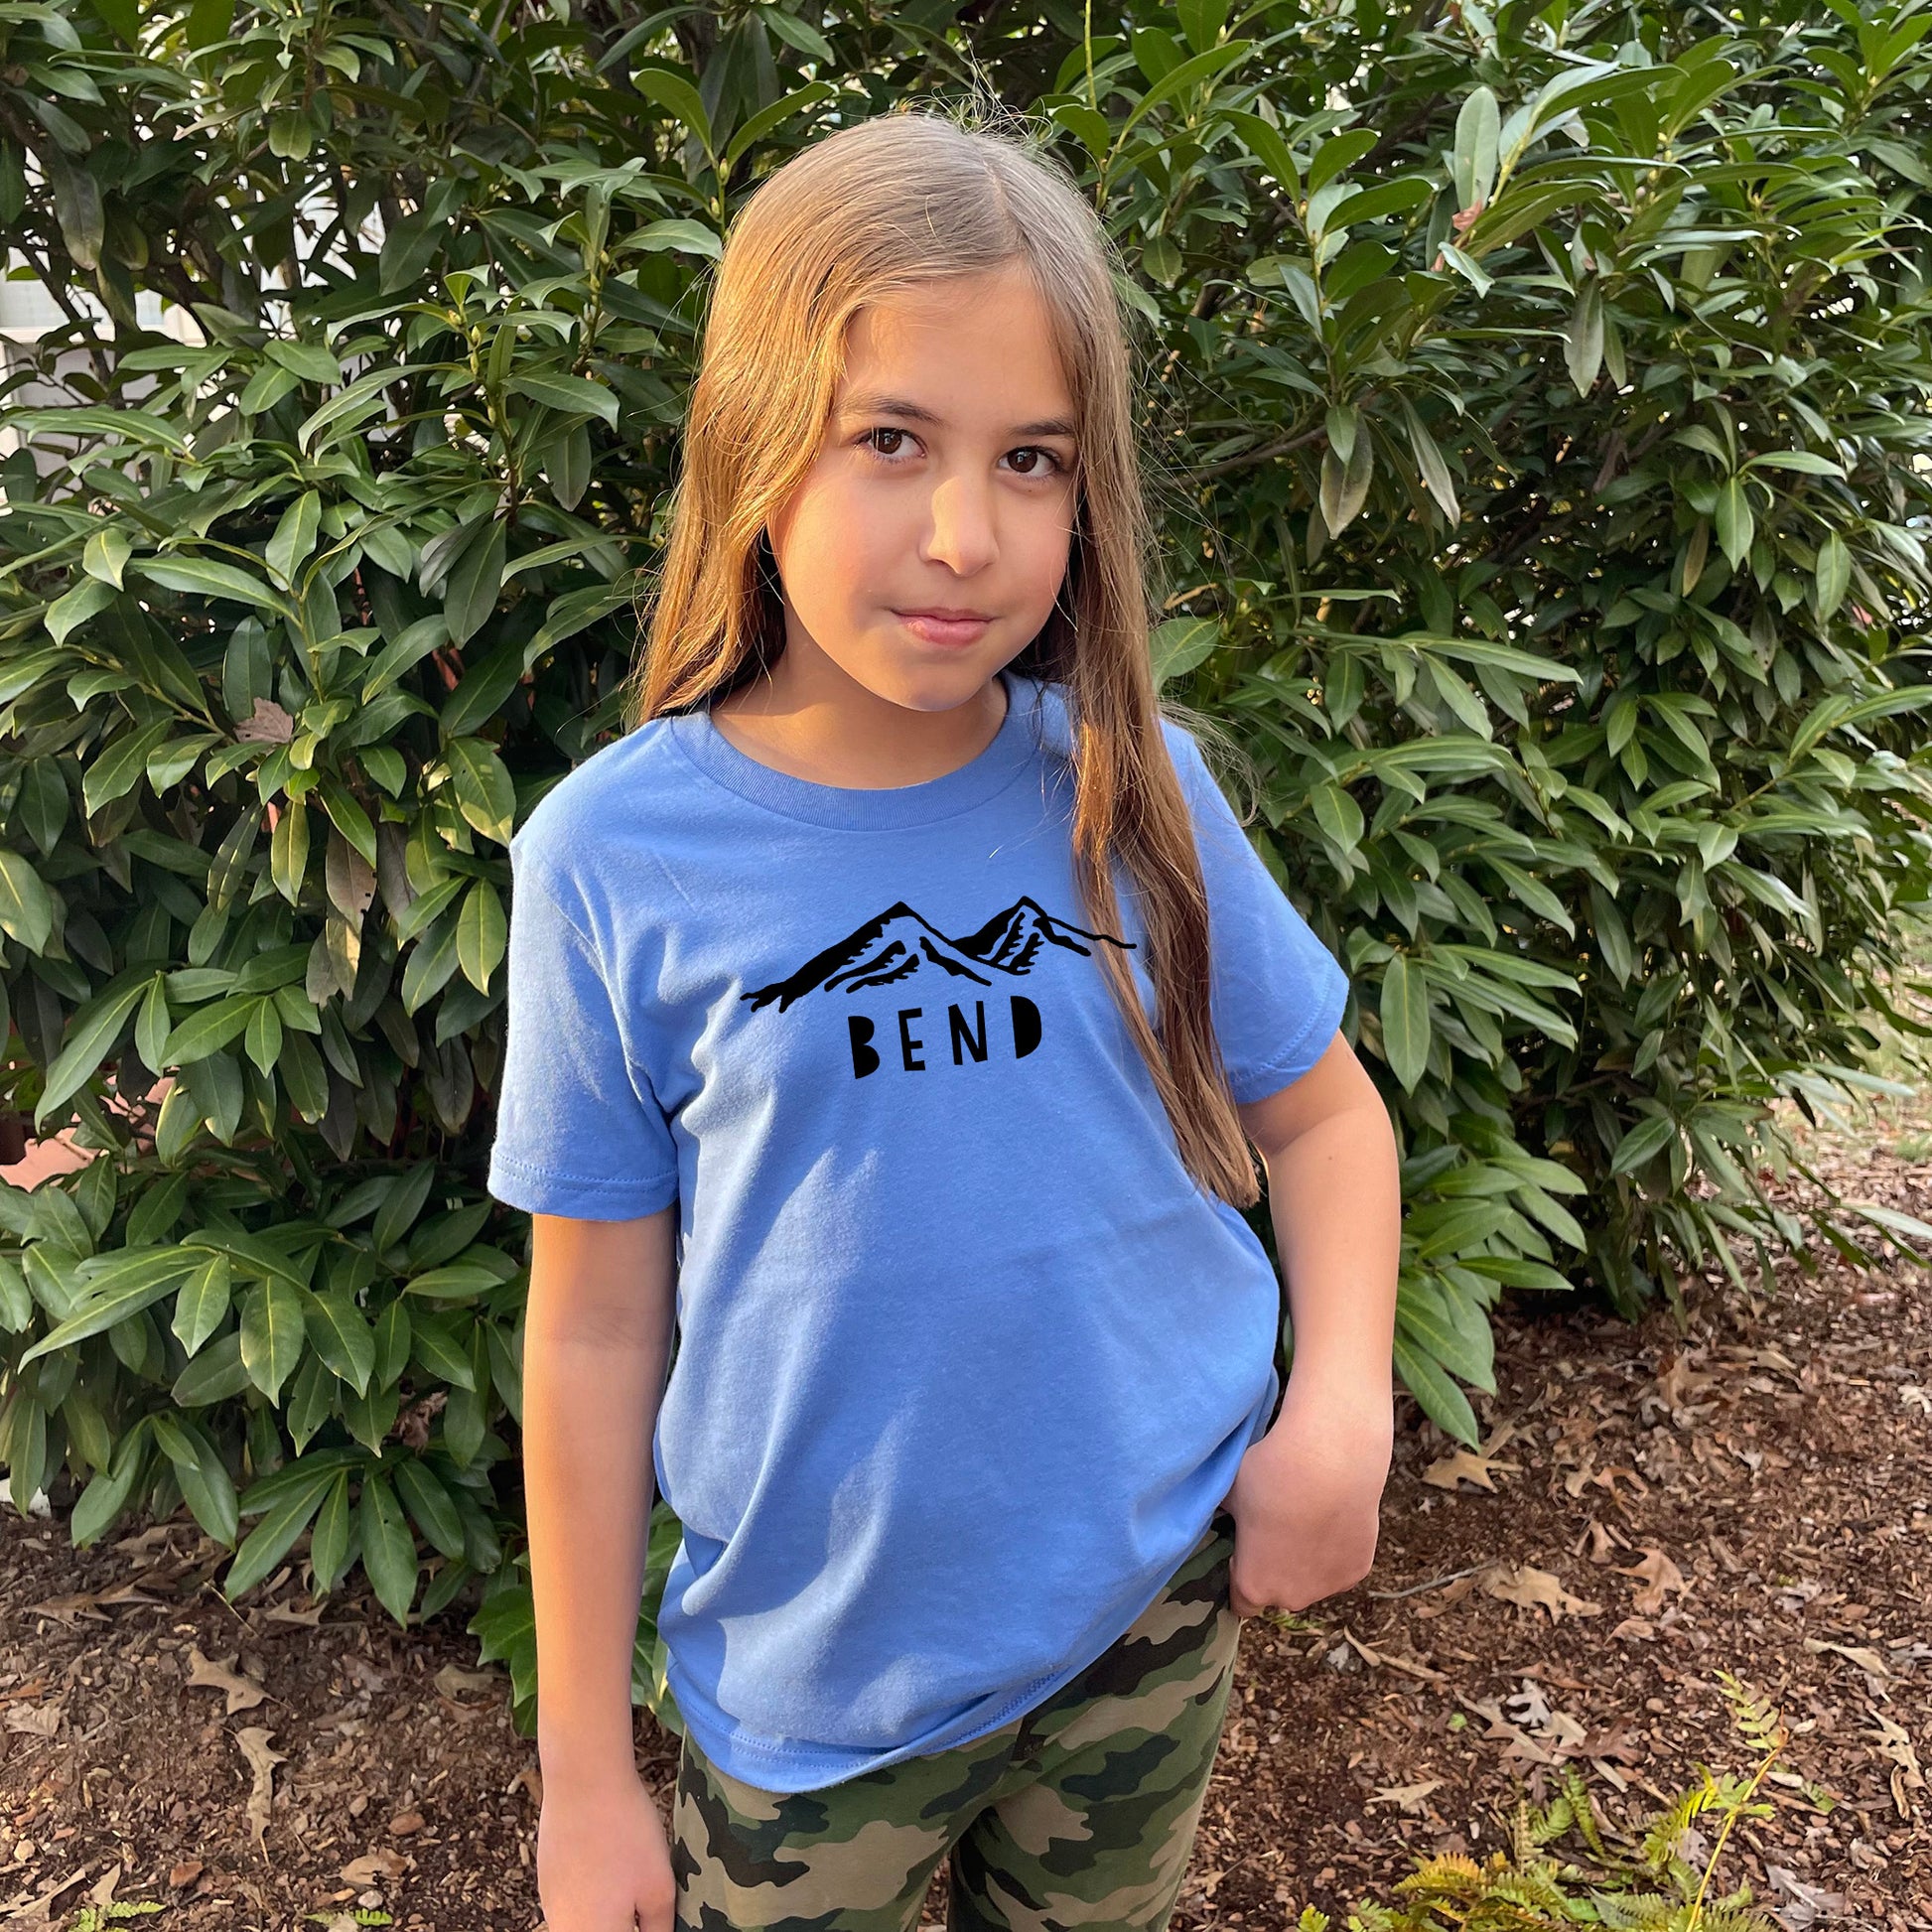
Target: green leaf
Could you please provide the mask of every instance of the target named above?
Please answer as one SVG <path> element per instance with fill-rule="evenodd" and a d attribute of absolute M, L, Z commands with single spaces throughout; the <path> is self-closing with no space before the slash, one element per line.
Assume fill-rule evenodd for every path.
<path fill-rule="evenodd" d="M 565 415 L 593 415 L 616 427 L 619 411 L 619 398 L 607 385 L 584 378 L 561 373 L 525 373 L 512 378 L 507 386 L 510 393 L 526 397 Z"/>
<path fill-rule="evenodd" d="M 1741 476 L 1732 475 L 1720 483 L 1714 519 L 1719 543 L 1733 571 L 1749 551 L 1755 528 L 1754 519 Z"/>
<path fill-rule="evenodd" d="M 1500 119 L 1497 97 L 1491 88 L 1480 84 L 1464 99 L 1455 123 L 1452 162 L 1452 173 L 1458 208 L 1465 209 L 1486 204 L 1494 184 L 1497 169 Z"/>
<path fill-rule="evenodd" d="M 827 80 L 818 79 L 766 106 L 748 118 L 730 138 L 723 159 L 727 169 L 779 125 L 804 109 L 833 96 L 837 91 Z M 773 25 L 780 20 L 790 23 L 792 19 L 774 9 L 764 17 Z M 711 252 L 716 252 L 716 235 L 704 229 L 712 244 Z M 829 51 L 816 58 L 836 61 L 837 55 Z"/>
<path fill-rule="evenodd" d="M 1650 1114 L 1623 1135 L 1612 1156 L 1610 1171 L 1613 1174 L 1628 1173 L 1645 1164 L 1673 1140 L 1677 1132 L 1676 1122 L 1666 1114 Z"/>
<path fill-rule="evenodd" d="M 1594 383 L 1602 362 L 1604 340 L 1604 324 L 1599 280 L 1593 275 L 1586 278 L 1582 284 L 1566 331 L 1566 366 L 1580 395 L 1587 395 Z"/>
<path fill-rule="evenodd" d="M 384 1477 L 370 1470 L 362 1480 L 359 1515 L 362 1536 L 362 1563 L 375 1594 L 399 1624 L 407 1625 L 410 1606 L 416 1591 L 420 1568 L 413 1539 L 393 1489 Z"/>
<path fill-rule="evenodd" d="M 507 526 L 501 518 L 492 518 L 479 527 L 452 568 L 445 588 L 444 616 L 452 642 L 461 647 L 493 613 L 502 584 L 507 544 Z"/>
<path fill-rule="evenodd" d="M 225 1253 L 202 1253 L 191 1256 L 191 1272 L 180 1290 L 171 1326 L 188 1356 L 194 1358 L 226 1317 L 230 1305 L 230 1263 Z"/>
<path fill-rule="evenodd" d="M 1459 503 L 1452 476 L 1436 442 L 1406 396 L 1401 404 L 1406 428 L 1425 485 L 1452 526 L 1459 521 Z"/>
<path fill-rule="evenodd" d="M 437 1174 L 435 1162 L 421 1161 L 406 1173 L 388 1181 L 389 1192 L 374 1217 L 371 1227 L 371 1244 L 378 1256 L 396 1245 L 415 1223 L 426 1203 Z"/>
<path fill-rule="evenodd" d="M 240 1325 L 242 1362 L 252 1383 L 273 1402 L 279 1400 L 282 1386 L 301 1360 L 305 1331 L 303 1296 L 282 1279 L 273 1278 L 250 1289 L 242 1300 Z"/>
<path fill-rule="evenodd" d="M 488 1270 L 474 1263 L 456 1263 L 414 1276 L 404 1286 L 408 1293 L 431 1300 L 447 1302 L 467 1302 L 496 1286 L 498 1277 Z"/>
<path fill-rule="evenodd" d="M 1373 454 L 1372 439 L 1364 428 L 1356 433 L 1352 450 L 1345 462 L 1331 445 L 1324 453 L 1320 469 L 1319 505 L 1324 524 L 1332 537 L 1340 534 L 1359 512 L 1365 502 L 1372 478 Z"/>
<path fill-rule="evenodd" d="M 348 1294 L 333 1291 L 310 1296 L 305 1305 L 307 1334 L 319 1357 L 337 1377 L 353 1388 L 358 1395 L 366 1394 L 375 1364 L 375 1339 L 371 1326 Z"/>
<path fill-rule="evenodd" d="M 1821 621 L 1830 619 L 1843 603 L 1851 582 L 1851 557 L 1849 546 L 1837 531 L 1830 532 L 1818 548 L 1815 574 L 1818 611 Z"/>
<path fill-rule="evenodd" d="M 109 584 L 91 575 L 85 577 L 49 605 L 43 621 L 46 628 L 57 644 L 63 643 L 79 626 L 115 602 L 117 593 Z"/>
<path fill-rule="evenodd" d="M 1482 1437 L 1467 1399 L 1435 1359 L 1413 1340 L 1404 1327 L 1398 1324 L 1393 1335 L 1393 1359 L 1401 1378 L 1428 1416 L 1448 1434 L 1472 1448 L 1478 1447 Z"/>
<path fill-rule="evenodd" d="M 175 719 L 163 718 L 143 728 L 127 731 L 85 766 L 82 779 L 83 810 L 89 816 L 126 793 L 143 777 L 150 756 L 167 742 L 177 728 Z"/>
<path fill-rule="evenodd" d="M 37 1128 L 65 1107 L 64 1103 L 87 1083 L 118 1036 L 129 1015 L 156 981 L 143 978 L 104 993 L 78 1010 L 70 1024 L 63 1048 L 47 1071 L 44 1090 L 35 1112 Z"/>
<path fill-rule="evenodd" d="M 133 566 L 143 576 L 162 587 L 213 599 L 238 602 L 277 613 L 293 621 L 293 614 L 286 603 L 260 582 L 237 567 L 207 558 L 191 556 L 141 558 Z"/>
<path fill-rule="evenodd" d="M 170 1034 L 160 1061 L 160 1067 L 186 1067 L 216 1053 L 243 1034 L 255 1010 L 253 997 L 235 995 L 199 1009 L 184 1018 Z"/>
<path fill-rule="evenodd" d="M 121 1515 L 150 1459 L 152 1437 L 145 1421 L 134 1424 L 118 1441 L 110 1467 L 94 1476 L 74 1506 L 69 1524 L 69 1539 L 76 1548 L 86 1548 L 98 1540 Z"/>
<path fill-rule="evenodd" d="M 395 1464 L 394 1485 L 410 1516 L 426 1538 L 441 1554 L 452 1559 L 463 1556 L 465 1541 L 462 1521 L 446 1487 L 429 1466 L 418 1457 L 408 1457 Z"/>
<path fill-rule="evenodd" d="M 178 1409 L 196 1409 L 235 1397 L 250 1385 L 250 1378 L 240 1356 L 240 1332 L 231 1329 L 205 1348 L 188 1365 L 170 1388 L 171 1399 Z"/>
<path fill-rule="evenodd" d="M 181 1491 L 198 1523 L 215 1541 L 225 1548 L 233 1548 L 239 1527 L 236 1493 L 231 1479 L 217 1451 L 198 1426 L 164 1412 L 154 1412 L 149 1419 L 157 1443 L 170 1459 Z"/>
<path fill-rule="evenodd" d="M 1413 1092 L 1426 1069 L 1431 1039 L 1431 1022 L 1425 969 L 1405 955 L 1397 954 L 1389 960 L 1384 970 L 1379 1003 L 1386 1062 L 1406 1091 Z"/>
<path fill-rule="evenodd" d="M 295 571 L 313 551 L 320 524 L 321 499 L 318 492 L 312 489 L 304 492 L 287 507 L 266 547 L 265 561 L 270 572 L 287 588 L 293 591 Z"/>
<path fill-rule="evenodd" d="M 222 1594 L 231 1602 L 271 1573 L 283 1559 L 316 1514 L 334 1484 L 346 1479 L 331 1467 L 316 1471 L 307 1482 L 281 1496 L 241 1544 L 222 1582 Z"/>
<path fill-rule="evenodd" d="M 1365 823 L 1360 805 L 1345 789 L 1331 782 L 1313 786 L 1308 796 L 1317 824 L 1342 852 L 1352 852 L 1358 848 L 1364 835 Z"/>
<path fill-rule="evenodd" d="M 1195 668 L 1209 656 L 1221 639 L 1220 627 L 1213 620 L 1198 618 L 1175 618 L 1155 626 L 1150 636 L 1155 682 L 1158 688 Z"/>
<path fill-rule="evenodd" d="M 492 974 L 505 955 L 507 943 L 507 921 L 496 889 L 486 881 L 476 881 L 464 901 L 457 925 L 458 962 L 467 979 L 481 991 L 487 991 Z"/>
<path fill-rule="evenodd" d="M 19 854 L 0 845 L 0 928 L 32 954 L 43 953 L 52 934 L 54 910 L 51 895 L 31 864 Z"/>
<path fill-rule="evenodd" d="M 1396 1316 L 1401 1328 L 1424 1351 L 1465 1383 L 1491 1394 L 1495 1392 L 1492 1340 L 1485 1312 L 1476 1308 L 1453 1306 L 1452 1292 L 1427 1279 L 1411 1277 L 1402 1282 Z"/>
<path fill-rule="evenodd" d="M 277 892 L 292 904 L 299 903 L 308 866 L 311 844 L 306 797 L 298 797 L 283 801 L 271 838 L 271 880 Z"/>
<path fill-rule="evenodd" d="M 1148 91 L 1128 115 L 1115 138 L 1116 152 L 1136 125 L 1156 106 L 1184 89 L 1216 78 L 1247 57 L 1252 42 L 1234 39 L 1192 57 L 1165 74 Z"/>
<path fill-rule="evenodd" d="M 645 66 L 632 69 L 631 82 L 639 93 L 669 110 L 697 137 L 708 157 L 715 153 L 710 119 L 697 87 L 687 78 L 663 67 Z"/>
<path fill-rule="evenodd" d="M 303 381 L 324 384 L 340 384 L 343 378 L 342 366 L 336 355 L 319 343 L 293 341 L 272 337 L 263 345 L 267 357 Z"/>
<path fill-rule="evenodd" d="M 452 740 L 446 752 L 461 815 L 476 829 L 502 846 L 509 845 L 515 801 L 513 784 L 493 747 L 483 740 L 468 737 Z"/>
<path fill-rule="evenodd" d="M 156 1252 L 128 1252 L 115 1256 L 104 1269 L 83 1284 L 70 1315 L 20 1355 L 21 1366 L 44 1355 L 59 1352 L 117 1325 L 172 1293 L 193 1262 L 181 1250 L 171 1248 Z"/>

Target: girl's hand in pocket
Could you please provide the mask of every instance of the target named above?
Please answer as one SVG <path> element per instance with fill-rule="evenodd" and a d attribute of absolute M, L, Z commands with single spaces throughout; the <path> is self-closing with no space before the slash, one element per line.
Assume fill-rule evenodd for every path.
<path fill-rule="evenodd" d="M 537 1877 L 546 1932 L 673 1932 L 675 1889 L 667 1833 L 658 1809 L 634 1770 L 593 1783 L 560 1785 L 546 1778 L 538 1831 Z"/>
<path fill-rule="evenodd" d="M 1357 1584 L 1372 1567 L 1378 1531 L 1379 1500 L 1389 1472 L 1393 1444 L 1393 1393 L 1298 1389 L 1292 1376 L 1280 1414 L 1270 1433 L 1246 1451 L 1224 1505 L 1236 1519 L 1236 1542 L 1230 1568 L 1230 1606 L 1243 1619 L 1267 1608 L 1296 1611 Z"/>

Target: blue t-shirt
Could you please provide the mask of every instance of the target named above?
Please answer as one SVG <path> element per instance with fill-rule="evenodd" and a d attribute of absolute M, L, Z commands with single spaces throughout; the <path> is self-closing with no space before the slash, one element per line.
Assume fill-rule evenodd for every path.
<path fill-rule="evenodd" d="M 1104 1651 L 1145 1610 L 1207 1525 L 1274 1410 L 1281 1291 L 1275 1268 L 1241 1212 L 1196 1185 L 1095 956 L 1123 946 L 1150 1018 L 1155 1006 L 1130 880 L 1116 861 L 1122 932 L 1091 931 L 1074 886 L 1068 721 L 1061 687 L 1004 670 L 1005 722 L 980 756 L 942 777 L 895 789 L 837 788 L 778 771 L 735 749 L 701 709 L 656 718 L 595 754 L 546 793 L 513 840 L 507 1035 L 487 1187 L 520 1209 L 604 1221 L 678 1207 L 677 1349 L 656 1419 L 653 1473 L 684 1531 L 659 1611 L 672 1692 L 700 1746 L 727 1773 L 766 1791 L 804 1791 L 984 1736 L 1035 1706 Z M 1332 1039 L 1347 996 L 1343 973 L 1263 866 L 1184 730 L 1163 724 L 1192 809 L 1210 908 L 1211 1014 L 1237 1101 L 1258 1100 L 1309 1070 Z"/>

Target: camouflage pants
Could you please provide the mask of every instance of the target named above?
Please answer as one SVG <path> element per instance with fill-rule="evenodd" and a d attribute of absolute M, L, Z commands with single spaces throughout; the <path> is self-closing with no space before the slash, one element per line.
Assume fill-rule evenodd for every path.
<path fill-rule="evenodd" d="M 1225 1716 L 1240 1626 L 1228 1599 L 1233 1519 L 1222 1510 L 1149 1609 L 1098 1659 L 1031 1712 L 984 1738 L 805 1793 L 760 1791 L 719 1771 L 686 1735 L 671 1816 L 678 1932 L 912 1932 L 938 1863 L 951 1855 L 949 1932 L 1053 1932 L 1076 1927 L 1108 1932 L 1166 1928 L 1180 1887 Z"/>

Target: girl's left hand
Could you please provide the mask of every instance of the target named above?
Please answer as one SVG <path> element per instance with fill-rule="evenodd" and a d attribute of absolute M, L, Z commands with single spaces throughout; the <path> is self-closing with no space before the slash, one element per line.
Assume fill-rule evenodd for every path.
<path fill-rule="evenodd" d="M 1299 1385 L 1292 1374 L 1276 1423 L 1244 1455 L 1223 1505 L 1236 1518 L 1237 1536 L 1230 1571 L 1230 1605 L 1243 1619 L 1269 1607 L 1295 1611 L 1357 1584 L 1372 1567 L 1377 1538 L 1379 1501 L 1390 1467 L 1393 1444 L 1393 1390 L 1374 1392 Z"/>

